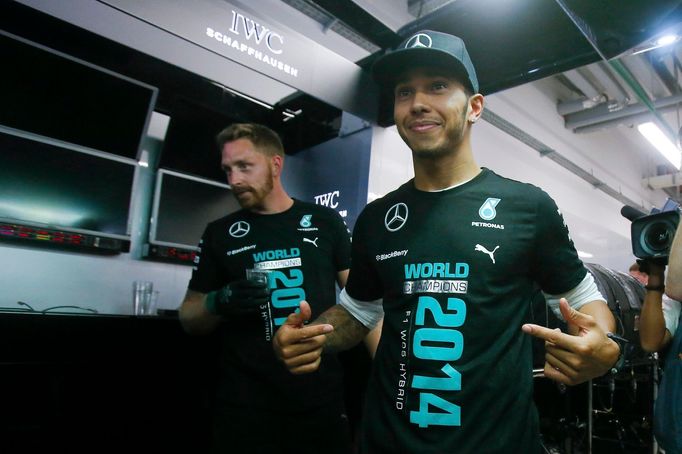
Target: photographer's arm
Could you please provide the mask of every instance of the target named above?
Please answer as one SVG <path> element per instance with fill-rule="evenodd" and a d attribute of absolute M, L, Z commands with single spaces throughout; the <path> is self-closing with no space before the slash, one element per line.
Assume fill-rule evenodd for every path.
<path fill-rule="evenodd" d="M 678 301 L 682 300 L 682 229 L 679 225 L 671 247 L 668 264 L 668 273 L 665 282 L 666 290 L 666 294 L 671 298 Z"/>

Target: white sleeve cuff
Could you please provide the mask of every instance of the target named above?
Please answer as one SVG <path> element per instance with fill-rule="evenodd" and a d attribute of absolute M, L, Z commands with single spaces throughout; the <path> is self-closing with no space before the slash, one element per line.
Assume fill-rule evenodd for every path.
<path fill-rule="evenodd" d="M 665 295 L 664 296 L 662 302 L 663 312 L 665 323 L 666 328 L 673 336 L 678 328 L 678 326 L 682 304 L 678 301 L 671 299 Z"/>
<path fill-rule="evenodd" d="M 566 298 L 569 304 L 573 309 L 578 310 L 586 304 L 596 300 L 607 301 L 598 289 L 591 273 L 587 272 L 583 280 L 573 289 L 565 293 L 556 295 L 548 294 L 543 292 L 548 305 L 559 319 L 565 321 L 559 309 L 559 299 Z"/>
<path fill-rule="evenodd" d="M 349 313 L 367 328 L 370 330 L 374 328 L 384 316 L 382 304 L 383 300 L 379 299 L 371 301 L 364 301 L 355 299 L 349 296 L 344 288 L 340 293 L 339 298 L 339 304 L 343 306 Z"/>

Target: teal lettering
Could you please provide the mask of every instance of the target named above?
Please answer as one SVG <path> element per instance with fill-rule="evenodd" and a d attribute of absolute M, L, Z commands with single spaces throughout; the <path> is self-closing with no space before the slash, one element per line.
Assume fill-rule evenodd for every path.
<path fill-rule="evenodd" d="M 406 279 L 412 279 L 420 277 L 420 271 L 421 267 L 420 264 L 406 264 L 405 267 L 405 271 Z"/>
<path fill-rule="evenodd" d="M 404 266 L 406 280 L 407 279 L 412 279 L 436 277 L 441 278 L 466 278 L 469 274 L 469 265 L 466 263 L 454 263 L 454 271 L 451 270 L 453 267 L 451 263 L 426 263 L 406 264 Z"/>
<path fill-rule="evenodd" d="M 278 250 L 272 251 L 272 250 L 255 253 L 253 254 L 254 262 L 261 262 L 267 260 L 283 259 L 296 257 L 300 257 L 300 249 L 295 247 L 288 250 Z"/>
<path fill-rule="evenodd" d="M 446 264 L 444 263 L 434 263 L 433 267 L 434 265 L 433 277 L 445 277 Z M 447 263 L 448 267 L 449 269 L 449 263 L 448 265 Z"/>

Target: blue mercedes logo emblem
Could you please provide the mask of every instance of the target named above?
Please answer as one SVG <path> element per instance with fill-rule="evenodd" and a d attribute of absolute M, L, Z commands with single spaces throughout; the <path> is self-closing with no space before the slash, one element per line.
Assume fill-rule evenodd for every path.
<path fill-rule="evenodd" d="M 408 217 L 408 208 L 406 204 L 401 202 L 394 205 L 386 211 L 385 220 L 385 226 L 387 230 L 393 232 L 398 230 L 402 228 L 406 222 Z"/>
<path fill-rule="evenodd" d="M 421 47 L 430 48 L 432 45 L 432 40 L 430 36 L 426 34 L 422 33 L 418 33 L 409 39 L 406 43 L 404 48 L 410 48 Z"/>
<path fill-rule="evenodd" d="M 229 234 L 233 237 L 240 238 L 246 235 L 250 230 L 250 226 L 247 222 L 243 221 L 237 221 L 230 226 L 229 230 Z"/>

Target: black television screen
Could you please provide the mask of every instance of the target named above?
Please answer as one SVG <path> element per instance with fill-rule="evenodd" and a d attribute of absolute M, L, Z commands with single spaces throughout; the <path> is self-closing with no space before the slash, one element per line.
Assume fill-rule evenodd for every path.
<path fill-rule="evenodd" d="M 171 169 L 179 172 L 209 179 L 220 182 L 225 182 L 225 172 L 221 169 L 220 156 L 216 142 L 216 135 L 225 128 L 238 120 L 185 100 L 179 98 L 176 102 L 170 115 L 170 120 L 165 138 L 159 166 L 166 169 Z"/>
<path fill-rule="evenodd" d="M 0 53 L 2 64 L 0 75 L 0 125 L 56 139 L 101 151 L 135 159 L 157 94 L 156 88 L 82 61 L 7 33 L 0 30 Z"/>
<path fill-rule="evenodd" d="M 134 160 L 96 155 L 66 148 L 39 136 L 16 135 L 0 128 L 0 217 L 3 221 L 85 233 L 101 234 L 116 238 L 128 239 L 128 223 L 132 189 L 136 166 Z"/>
<path fill-rule="evenodd" d="M 227 185 L 163 169 L 158 172 L 150 233 L 150 243 L 160 245 L 192 249 L 196 249 L 207 223 L 239 210 L 240 206 Z"/>

